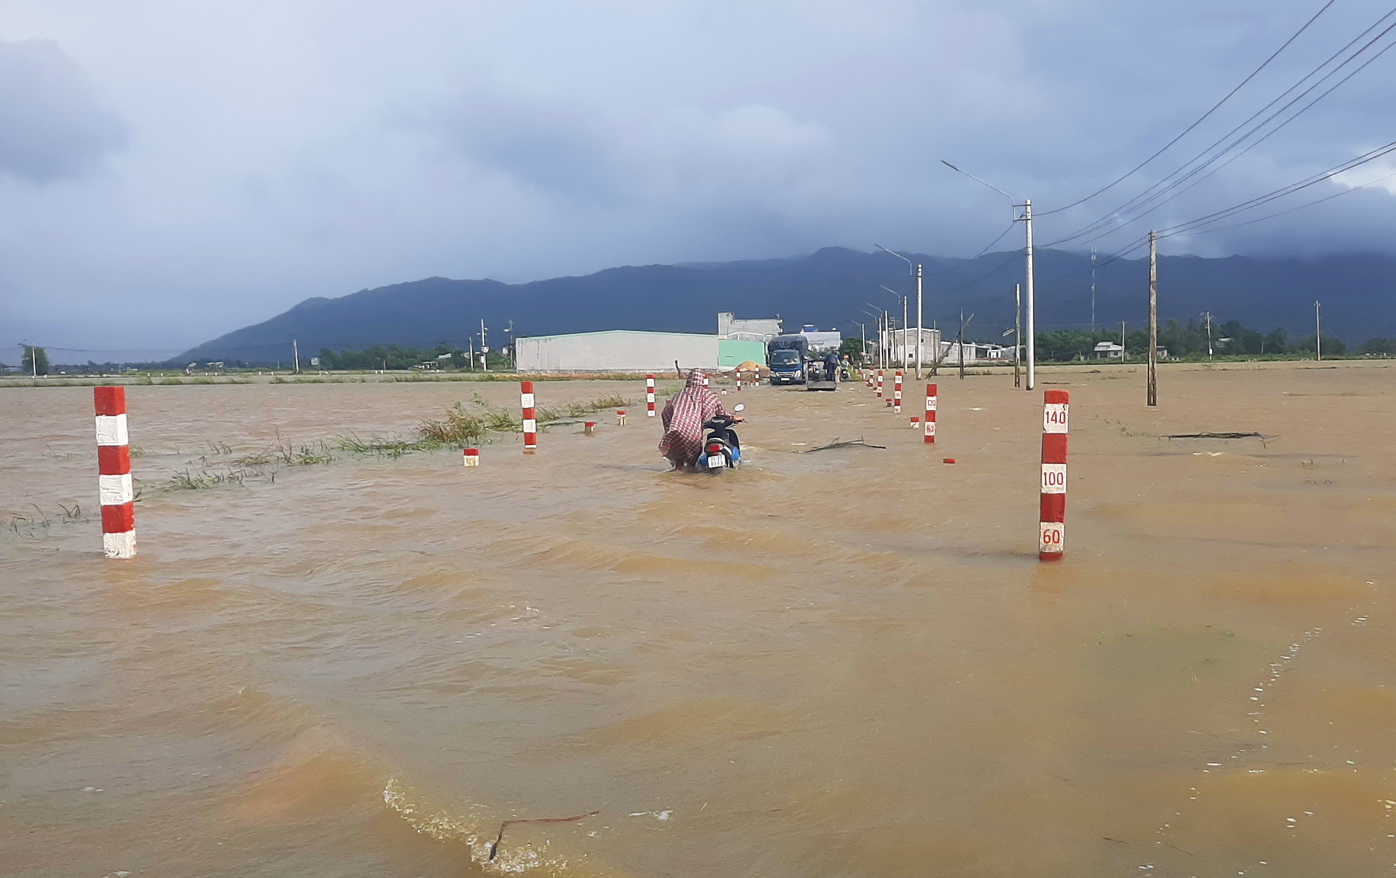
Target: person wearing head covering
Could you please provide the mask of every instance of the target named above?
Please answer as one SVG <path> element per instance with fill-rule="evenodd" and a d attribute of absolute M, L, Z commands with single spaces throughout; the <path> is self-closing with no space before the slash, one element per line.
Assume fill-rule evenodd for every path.
<path fill-rule="evenodd" d="M 675 469 L 694 470 L 703 449 L 703 424 L 713 417 L 728 414 L 719 398 L 707 385 L 707 375 L 695 368 L 689 374 L 685 387 L 667 402 L 662 412 L 662 417 L 665 433 L 658 446 L 659 450 L 673 465 Z"/>

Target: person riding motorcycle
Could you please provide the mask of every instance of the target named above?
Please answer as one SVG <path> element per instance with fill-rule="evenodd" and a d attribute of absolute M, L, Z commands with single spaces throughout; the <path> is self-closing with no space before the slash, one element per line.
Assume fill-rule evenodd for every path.
<path fill-rule="evenodd" d="M 703 451 L 703 425 L 712 418 L 729 414 L 716 394 L 706 386 L 707 375 L 702 370 L 695 369 L 690 372 L 684 389 L 668 400 L 662 412 L 662 417 L 665 433 L 658 446 L 660 453 L 669 460 L 675 469 L 693 472 Z M 743 421 L 741 417 L 733 417 L 734 422 Z"/>

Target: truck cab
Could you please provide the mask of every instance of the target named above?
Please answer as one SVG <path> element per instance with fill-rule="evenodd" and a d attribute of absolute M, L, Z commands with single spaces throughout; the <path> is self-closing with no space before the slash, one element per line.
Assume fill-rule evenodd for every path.
<path fill-rule="evenodd" d="M 771 381 L 772 385 L 789 384 L 804 384 L 806 380 L 806 370 L 803 353 L 799 350 L 792 348 L 782 348 L 771 351 L 769 355 L 769 367 L 771 371 Z"/>

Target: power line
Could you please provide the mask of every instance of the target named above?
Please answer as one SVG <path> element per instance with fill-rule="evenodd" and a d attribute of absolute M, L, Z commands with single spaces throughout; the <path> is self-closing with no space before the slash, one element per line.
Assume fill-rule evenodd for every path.
<path fill-rule="evenodd" d="M 1189 234 L 1205 234 L 1257 223 L 1319 204 L 1386 181 L 1390 179 L 1396 178 L 1396 171 L 1369 182 L 1348 188 L 1333 194 L 1260 217 L 1209 229 L 1199 229 L 1191 230 Z"/>
<path fill-rule="evenodd" d="M 1170 197 L 1157 200 L 1161 196 L 1209 166 L 1262 127 L 1276 116 L 1291 106 L 1321 84 L 1323 80 L 1317 83 L 1235 141 L 1224 150 L 1148 200 L 1158 202 L 1151 207 L 1137 214 L 1132 221 L 1136 221 L 1190 190 L 1260 144 L 1283 128 L 1300 115 L 1391 49 L 1396 46 L 1396 41 L 1389 43 L 1375 55 L 1279 124 L 1214 168 L 1202 175 Z M 1087 239 L 1086 243 L 1108 235 L 1108 231 Z M 1396 28 L 1394 23 L 1383 34 Z M 1329 73 L 1325 80 L 1341 67 Z"/>
<path fill-rule="evenodd" d="M 1263 70 L 1313 24 L 1337 0 L 1329 0 L 1308 21 L 1263 62 L 1220 100 L 1201 116 L 1157 151 L 1120 177 L 1098 190 L 1074 202 L 1059 208 L 1038 212 L 1037 217 L 1058 213 L 1080 205 L 1104 193 L 1135 174 L 1161 155 L 1200 125 Z"/>
<path fill-rule="evenodd" d="M 1390 25 L 1350 55 L 1316 82 L 1234 140 L 1217 150 L 1229 138 L 1276 105 L 1376 29 L 1396 12 L 1393 8 L 1275 98 L 1162 179 L 1108 213 L 1074 232 L 1044 246 L 1053 246 L 1095 234 L 1085 244 L 1118 230 L 1120 226 L 1100 232 L 1107 224 L 1119 220 L 1125 225 L 1136 221 L 1172 199 L 1163 197 L 1215 163 L 1363 54 L 1395 28 L 1396 24 Z M 1245 149 L 1242 154 L 1285 126 L 1385 53 L 1393 44 L 1389 45 Z"/>
<path fill-rule="evenodd" d="M 1160 236 L 1171 236 L 1186 231 L 1192 226 L 1209 224 L 1237 213 L 1257 207 L 1306 188 L 1367 163 L 1383 157 L 1396 151 L 1396 140 L 1356 158 L 1342 163 L 1321 173 L 1249 200 L 1195 219 L 1174 225 L 1159 231 Z"/>

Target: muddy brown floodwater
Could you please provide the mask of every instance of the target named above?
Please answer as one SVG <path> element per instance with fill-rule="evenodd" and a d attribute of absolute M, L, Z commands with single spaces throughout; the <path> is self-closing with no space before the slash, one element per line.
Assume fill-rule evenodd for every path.
<path fill-rule="evenodd" d="M 908 412 L 896 417 L 859 384 L 829 394 L 763 387 L 723 398 L 746 403 L 747 467 L 719 478 L 667 474 L 655 450 L 659 427 L 634 406 L 624 428 L 607 414 L 594 438 L 573 424 L 546 430 L 533 457 L 510 435 L 484 447 L 482 467 L 466 471 L 459 450 L 339 459 L 198 489 L 168 489 L 174 473 L 198 476 L 272 444 L 400 432 L 476 393 L 513 412 L 518 385 L 443 383 L 130 387 L 127 392 L 137 480 L 139 557 L 123 562 L 101 558 L 90 387 L 0 389 L 0 583 L 0 873 L 29 876 L 461 876 L 520 872 L 560 876 L 1370 876 L 1396 871 L 1396 368 L 1379 363 L 1162 369 L 1159 408 L 1148 410 L 1139 369 L 1042 370 L 1039 392 L 1014 391 L 1008 375 L 939 378 L 939 443 L 927 448 L 910 426 L 925 387 L 908 380 Z M 1036 557 L 1042 389 L 1072 391 L 1070 480 L 1065 561 L 1040 565 Z M 540 382 L 540 406 L 644 390 L 637 382 Z M 1262 432 L 1266 441 L 1161 439 L 1201 431 Z M 860 437 L 887 447 L 805 451 Z M 503 820 L 577 819 L 510 825 L 489 860 Z"/>

